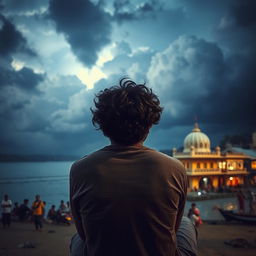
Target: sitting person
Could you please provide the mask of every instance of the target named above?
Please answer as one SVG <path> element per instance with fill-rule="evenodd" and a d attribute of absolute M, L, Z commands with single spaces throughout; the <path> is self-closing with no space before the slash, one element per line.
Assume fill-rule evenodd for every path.
<path fill-rule="evenodd" d="M 195 256 L 197 252 L 196 231 L 190 220 L 186 217 L 182 217 L 186 200 L 188 182 L 184 166 L 177 160 L 143 145 L 152 126 L 159 122 L 162 110 L 158 97 L 147 87 L 143 84 L 137 85 L 134 81 L 122 79 L 119 85 L 102 91 L 96 96 L 92 120 L 94 125 L 103 131 L 104 135 L 110 139 L 111 144 L 79 160 L 73 164 L 70 173 L 70 198 L 71 208 L 78 234 L 73 237 L 71 243 L 71 255 L 91 256 L 95 255 L 102 256 L 146 256 L 150 255 L 159 256 L 189 255 Z"/>
<path fill-rule="evenodd" d="M 55 205 L 52 205 L 48 212 L 47 217 L 48 220 L 55 221 L 57 220 L 57 211 L 55 209 Z"/>
<path fill-rule="evenodd" d="M 58 211 L 59 214 L 66 213 L 68 210 L 67 206 L 64 202 L 64 200 L 61 200 L 61 201 Z"/>

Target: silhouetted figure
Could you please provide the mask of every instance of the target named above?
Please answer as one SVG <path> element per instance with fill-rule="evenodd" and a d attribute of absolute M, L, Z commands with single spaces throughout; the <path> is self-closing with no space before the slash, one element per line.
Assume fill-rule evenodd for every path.
<path fill-rule="evenodd" d="M 245 197 L 242 191 L 242 190 L 239 189 L 237 193 L 238 206 L 239 208 L 239 213 L 244 213 L 245 209 Z"/>
<path fill-rule="evenodd" d="M 20 221 L 24 221 L 28 220 L 31 215 L 31 210 L 28 205 L 29 201 L 28 199 L 24 199 L 23 204 L 20 205 L 19 212 L 19 219 Z"/>
<path fill-rule="evenodd" d="M 3 228 L 10 227 L 11 223 L 11 218 L 12 206 L 12 202 L 9 198 L 7 194 L 6 195 L 5 193 L 4 198 L 1 203 L 2 213 L 2 220 Z"/>
<path fill-rule="evenodd" d="M 52 221 L 57 221 L 57 211 L 55 209 L 55 205 L 52 205 L 49 211 L 48 210 L 47 219 L 48 219 Z"/>
<path fill-rule="evenodd" d="M 33 219 L 34 217 L 35 230 L 37 231 L 41 231 L 43 227 L 42 221 L 43 217 L 44 209 L 44 204 L 42 200 L 41 202 L 40 195 L 36 195 L 35 200 L 32 205 Z"/>
<path fill-rule="evenodd" d="M 111 144 L 79 160 L 72 166 L 70 174 L 70 198 L 71 208 L 78 234 L 73 237 L 71 245 L 71 256 L 77 255 L 148 256 L 196 255 L 196 237 L 195 228 L 187 217 L 182 218 L 187 192 L 187 176 L 183 165 L 177 160 L 143 145 L 151 127 L 159 122 L 162 110 L 158 97 L 148 88 L 144 85 L 138 85 L 130 80 L 121 80 L 119 85 L 104 90 L 95 96 L 95 109 L 92 110 L 93 116 L 92 120 L 95 126 L 102 130 L 104 135 L 110 139 Z"/>
<path fill-rule="evenodd" d="M 18 202 L 15 202 L 14 205 L 14 207 L 12 211 L 11 215 L 13 219 L 14 220 L 18 220 L 19 212 L 19 206 Z"/>

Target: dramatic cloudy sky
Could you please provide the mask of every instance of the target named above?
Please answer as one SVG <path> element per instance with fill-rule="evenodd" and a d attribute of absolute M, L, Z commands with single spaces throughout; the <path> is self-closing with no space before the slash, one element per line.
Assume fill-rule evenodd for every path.
<path fill-rule="evenodd" d="M 195 114 L 198 118 L 200 127 L 210 137 L 213 147 L 217 145 L 223 135 L 249 133 L 256 130 L 256 0 L 134 0 L 0 0 L 0 153 L 45 154 L 60 154 L 83 155 L 105 145 L 109 141 L 92 127 L 90 109 L 95 93 L 104 88 L 118 83 L 121 77 L 127 76 L 139 83 L 145 82 L 159 95 L 164 111 L 160 124 L 154 127 L 145 144 L 158 149 L 167 149 L 182 146 L 184 137 L 192 130 Z"/>

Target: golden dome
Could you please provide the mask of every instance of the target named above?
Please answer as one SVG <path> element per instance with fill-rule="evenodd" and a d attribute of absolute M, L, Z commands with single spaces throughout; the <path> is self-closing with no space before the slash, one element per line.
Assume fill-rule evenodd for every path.
<path fill-rule="evenodd" d="M 183 152 L 189 152 L 191 151 L 191 147 L 193 148 L 194 152 L 202 152 L 209 153 L 211 152 L 210 147 L 210 141 L 207 135 L 201 132 L 200 127 L 199 129 L 198 123 L 195 123 L 194 127 L 191 133 L 190 133 L 185 137 L 184 142 L 184 148 Z"/>

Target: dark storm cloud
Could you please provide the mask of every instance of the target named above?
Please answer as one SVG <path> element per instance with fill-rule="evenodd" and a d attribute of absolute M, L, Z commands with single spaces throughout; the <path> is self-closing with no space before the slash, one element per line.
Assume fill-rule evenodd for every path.
<path fill-rule="evenodd" d="M 28 0 L 2 0 L 2 3 L 7 11 L 12 13 L 15 12 L 20 13 L 18 12 L 27 11 L 32 11 L 37 9 L 43 6 L 47 6 L 47 4 L 48 0 L 32 0 L 34 1 Z"/>
<path fill-rule="evenodd" d="M 252 25 L 256 25 L 256 14 L 255 16 L 256 10 L 256 1 L 252 0 L 245 0 L 241 1 L 236 1 L 236 2 L 231 8 L 231 14 L 233 15 L 236 24 L 243 27 L 247 27 Z"/>
<path fill-rule="evenodd" d="M 162 7 L 159 1 L 152 0 L 144 3 L 138 6 L 131 3 L 133 2 L 126 0 L 123 1 L 117 0 L 115 0 L 113 5 L 114 9 L 114 14 L 113 16 L 116 21 L 119 22 L 129 21 L 142 19 L 152 17 L 154 17 L 155 12 L 161 10 Z"/>
<path fill-rule="evenodd" d="M 256 64 L 254 55 L 250 58 L 243 56 L 232 55 L 226 59 L 218 45 L 195 37 L 191 37 L 183 36 L 170 45 L 164 52 L 156 54 L 152 61 L 148 75 L 155 89 L 158 93 L 165 109 L 161 125 L 167 128 L 173 125 L 186 125 L 191 124 L 195 115 L 206 125 L 222 124 L 222 130 L 225 127 L 236 127 L 237 131 L 252 131 L 256 126 L 255 112 L 256 108 L 256 101 L 254 100 L 256 93 L 256 75 L 254 68 Z"/>
<path fill-rule="evenodd" d="M 22 35 L 15 27 L 11 22 L 2 15 L 0 13 L 0 21 L 2 22 L 2 26 L 0 30 L 0 54 L 2 57 L 6 57 L 13 53 L 22 52 L 27 54 L 31 56 L 36 56 L 35 52 L 30 49 L 27 45 L 27 41 L 26 40 Z"/>
<path fill-rule="evenodd" d="M 58 31 L 64 34 L 66 39 L 69 43 L 71 47 L 73 52 L 81 62 L 87 66 L 91 67 L 95 63 L 97 59 L 97 55 L 100 50 L 110 42 L 110 35 L 111 31 L 110 16 L 106 13 L 97 5 L 95 5 L 88 0 L 77 0 L 73 1 L 67 0 L 51 0 L 49 6 L 49 14 L 50 18 L 54 20 L 56 24 L 57 31 Z"/>
<path fill-rule="evenodd" d="M 21 88 L 25 90 L 31 90 L 35 89 L 39 82 L 43 81 L 43 75 L 35 74 L 33 70 L 29 68 L 24 67 L 18 71 L 16 71 L 12 68 L 11 64 L 14 55 L 20 53 L 25 54 L 31 57 L 35 57 L 36 53 L 28 47 L 26 39 L 22 35 L 11 22 L 2 15 L 1 14 L 0 19 L 3 23 L 3 24 L 0 30 L 0 55 L 2 60 L 4 60 L 5 65 L 0 66 L 1 71 L 0 74 L 0 86 L 16 86 Z"/>
<path fill-rule="evenodd" d="M 35 74 L 32 69 L 25 67 L 24 67 L 18 71 L 5 69 L 2 69 L 2 71 L 0 74 L 0 86 L 15 86 L 27 91 L 35 90 L 38 84 L 44 79 L 44 75 L 39 74 Z"/>
<path fill-rule="evenodd" d="M 256 2 L 253 0 L 247 0 L 241 1 L 237 0 L 232 2 L 227 10 L 227 12 L 222 18 L 218 27 L 216 31 L 216 38 L 223 46 L 228 48 L 228 51 L 234 51 L 233 54 L 246 54 L 250 56 L 252 52 L 254 55 L 256 52 L 255 44 L 256 40 Z"/>

